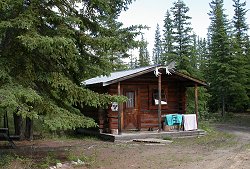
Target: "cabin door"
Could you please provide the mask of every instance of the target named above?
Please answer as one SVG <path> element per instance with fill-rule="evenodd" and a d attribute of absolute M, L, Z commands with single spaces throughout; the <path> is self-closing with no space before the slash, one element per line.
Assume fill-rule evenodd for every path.
<path fill-rule="evenodd" d="M 135 90 L 124 90 L 124 94 L 128 99 L 124 104 L 124 129 L 137 129 L 139 128 L 138 123 L 138 119 L 137 117 L 138 113 L 137 96 L 137 91 Z"/>

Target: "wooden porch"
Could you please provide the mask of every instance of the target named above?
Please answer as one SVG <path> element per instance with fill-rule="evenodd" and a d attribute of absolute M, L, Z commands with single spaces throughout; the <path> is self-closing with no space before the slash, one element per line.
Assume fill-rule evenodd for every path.
<path fill-rule="evenodd" d="M 203 136 L 207 133 L 205 131 L 200 129 L 191 131 L 186 131 L 178 130 L 167 132 L 163 131 L 159 132 L 157 130 L 153 131 L 123 131 L 122 134 L 119 135 L 117 134 L 101 133 L 97 131 L 96 132 L 90 131 L 86 129 L 79 129 L 76 131 L 80 134 L 93 135 L 103 140 L 115 142 L 120 141 L 132 141 L 136 139 L 140 139 L 155 138 L 159 139 L 170 138 L 175 138 L 192 137 Z"/>

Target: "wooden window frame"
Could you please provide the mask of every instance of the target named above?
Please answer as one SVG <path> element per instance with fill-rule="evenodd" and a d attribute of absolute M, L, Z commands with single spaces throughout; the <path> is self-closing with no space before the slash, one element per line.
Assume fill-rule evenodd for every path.
<path fill-rule="evenodd" d="M 155 100 L 159 100 L 158 97 L 158 89 L 152 89 L 152 104 L 153 106 L 157 106 L 159 104 L 155 103 Z M 164 89 L 162 89 L 161 92 L 161 104 L 163 105 L 167 105 L 167 97 L 166 93 Z"/>

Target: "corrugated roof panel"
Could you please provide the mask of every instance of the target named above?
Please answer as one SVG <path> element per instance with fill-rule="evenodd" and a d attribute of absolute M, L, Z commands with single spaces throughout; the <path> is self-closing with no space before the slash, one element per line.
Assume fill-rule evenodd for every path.
<path fill-rule="evenodd" d="M 125 78 L 126 76 L 130 76 L 134 74 L 138 74 L 137 73 L 145 71 L 152 68 L 156 67 L 155 65 L 153 66 L 142 67 L 140 68 L 134 69 L 122 71 L 111 73 L 110 76 L 100 76 L 86 80 L 82 83 L 85 85 L 89 85 L 102 83 L 103 86 L 105 86 L 105 84 L 111 81 L 116 80 L 121 78 Z"/>

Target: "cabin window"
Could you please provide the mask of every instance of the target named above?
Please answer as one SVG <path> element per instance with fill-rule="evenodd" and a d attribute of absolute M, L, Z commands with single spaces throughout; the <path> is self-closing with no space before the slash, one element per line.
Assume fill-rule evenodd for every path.
<path fill-rule="evenodd" d="M 126 96 L 128 99 L 126 103 L 126 108 L 134 108 L 135 106 L 135 92 L 129 91 L 131 92 L 126 92 Z"/>
<path fill-rule="evenodd" d="M 153 97 L 153 103 L 152 101 L 153 105 L 158 105 L 159 103 L 159 94 L 157 89 L 154 89 L 153 91 L 153 95 L 152 99 Z M 162 90 L 161 93 L 161 103 L 162 105 L 166 105 L 167 103 L 166 94 L 164 90 Z"/>

